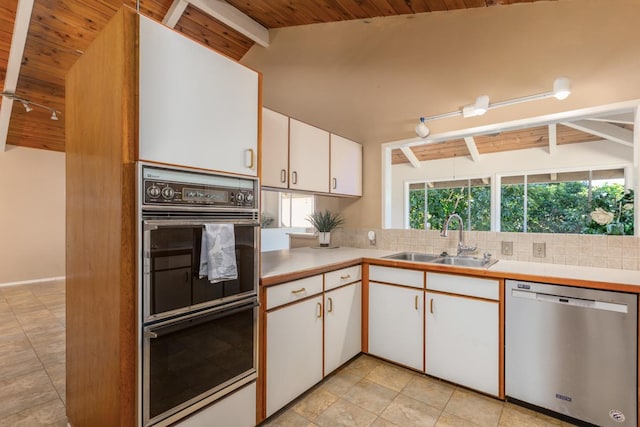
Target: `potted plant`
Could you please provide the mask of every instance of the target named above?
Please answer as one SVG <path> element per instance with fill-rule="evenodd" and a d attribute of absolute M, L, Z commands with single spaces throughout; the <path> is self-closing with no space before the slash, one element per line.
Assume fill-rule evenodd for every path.
<path fill-rule="evenodd" d="M 330 232 L 334 229 L 340 227 L 344 222 L 344 220 L 339 213 L 331 213 L 328 209 L 323 211 L 315 211 L 306 218 L 318 232 L 320 247 L 328 247 L 330 243 Z"/>

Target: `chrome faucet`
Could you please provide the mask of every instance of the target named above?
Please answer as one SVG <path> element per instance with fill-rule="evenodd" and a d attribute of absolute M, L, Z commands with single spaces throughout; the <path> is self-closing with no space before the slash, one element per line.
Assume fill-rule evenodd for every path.
<path fill-rule="evenodd" d="M 477 246 L 465 246 L 464 241 L 463 228 L 464 230 L 463 222 L 462 218 L 456 213 L 452 213 L 454 214 L 449 215 L 445 221 L 441 234 L 442 237 L 447 237 L 448 233 L 449 225 L 452 219 L 456 219 L 459 223 L 459 241 L 457 247 L 457 256 L 460 256 L 465 253 L 471 253 L 477 251 Z"/>

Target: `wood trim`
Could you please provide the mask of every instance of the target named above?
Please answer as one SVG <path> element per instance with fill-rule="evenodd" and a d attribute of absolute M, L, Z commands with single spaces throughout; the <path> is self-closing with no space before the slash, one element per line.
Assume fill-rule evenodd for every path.
<path fill-rule="evenodd" d="M 498 370 L 499 376 L 498 393 L 498 397 L 503 400 L 505 399 L 505 281 L 500 279 L 499 292 L 500 297 L 499 302 L 499 363 Z"/>
<path fill-rule="evenodd" d="M 326 305 L 326 298 L 325 285 L 326 279 L 325 281 L 325 276 L 323 273 L 322 278 L 322 304 L 321 308 L 322 322 L 322 363 L 322 378 L 326 377 L 325 368 L 325 324 L 326 314 L 325 309 Z"/>
<path fill-rule="evenodd" d="M 137 308 L 136 265 L 135 167 L 137 67 L 136 44 L 138 29 L 138 15 L 128 8 L 121 8 L 67 75 L 66 86 L 66 225 L 66 297 L 67 325 L 66 344 L 67 414 L 69 423 L 77 427 L 99 425 L 135 426 L 137 417 Z M 96 197 L 99 193 L 101 203 L 96 206 Z M 114 92 L 122 95 L 114 98 Z"/>
<path fill-rule="evenodd" d="M 259 286 L 259 297 L 260 305 L 259 309 L 258 342 L 258 373 L 256 383 L 256 425 L 260 424 L 266 417 L 266 385 L 267 373 L 266 366 L 267 344 L 266 312 L 267 300 L 267 293 L 265 288 Z"/>
<path fill-rule="evenodd" d="M 474 300 L 499 304 L 500 300 L 486 298 L 468 295 L 460 293 L 448 292 L 438 290 L 430 289 L 426 289 L 425 292 L 449 296 Z"/>
<path fill-rule="evenodd" d="M 369 313 L 369 263 L 362 263 L 361 280 L 362 284 L 361 291 L 361 350 L 364 353 L 368 353 L 368 335 Z"/>
<path fill-rule="evenodd" d="M 256 157 L 255 161 L 257 162 L 256 171 L 256 175 L 261 182 L 262 178 L 262 128 L 263 124 L 262 111 L 263 98 L 262 94 L 263 84 L 263 77 L 262 73 L 258 72 L 258 104 L 257 108 L 258 114 L 258 122 L 257 149 Z"/>
<path fill-rule="evenodd" d="M 423 360 L 422 371 L 426 373 L 427 362 L 426 358 L 427 336 L 427 307 L 426 303 L 427 299 L 426 292 L 427 294 L 426 288 L 423 292 L 423 322 L 422 324 L 423 330 L 422 334 L 423 342 L 422 348 L 423 352 Z"/>

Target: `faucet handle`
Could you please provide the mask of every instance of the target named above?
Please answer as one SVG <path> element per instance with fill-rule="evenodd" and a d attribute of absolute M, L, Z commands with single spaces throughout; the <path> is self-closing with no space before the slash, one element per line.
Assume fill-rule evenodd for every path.
<path fill-rule="evenodd" d="M 492 254 L 488 252 L 484 252 L 483 257 L 484 261 L 487 262 L 491 259 Z"/>

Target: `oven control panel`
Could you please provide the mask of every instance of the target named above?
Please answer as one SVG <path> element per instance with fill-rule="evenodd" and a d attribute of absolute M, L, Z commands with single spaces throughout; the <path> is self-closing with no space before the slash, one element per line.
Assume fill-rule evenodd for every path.
<path fill-rule="evenodd" d="M 210 174 L 174 169 L 164 169 L 152 167 L 143 167 L 142 172 L 143 205 L 181 206 L 226 207 L 257 208 L 257 181 L 253 179 Z"/>

